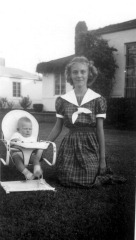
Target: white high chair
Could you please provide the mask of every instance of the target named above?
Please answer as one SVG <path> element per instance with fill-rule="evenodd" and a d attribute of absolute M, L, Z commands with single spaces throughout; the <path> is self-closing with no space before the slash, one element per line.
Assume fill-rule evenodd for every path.
<path fill-rule="evenodd" d="M 47 149 L 50 144 L 52 144 L 53 150 L 53 156 L 52 163 L 51 163 L 45 158 L 42 159 L 47 162 L 50 166 L 54 165 L 56 161 L 56 147 L 55 143 L 48 141 L 37 141 L 38 137 L 39 129 L 39 125 L 37 121 L 34 116 L 27 112 L 23 110 L 12 110 L 6 114 L 2 121 L 2 127 L 1 125 L 2 131 L 2 138 L 1 140 L 3 141 L 6 148 L 6 159 L 0 158 L 0 161 L 5 165 L 9 165 L 9 162 L 11 158 L 12 160 L 11 151 L 16 150 L 21 150 L 24 160 L 24 164 L 26 167 L 29 163 L 30 158 L 32 153 L 35 149 L 40 149 L 44 150 Z M 55 190 L 50 185 L 46 183 L 44 179 L 41 180 L 30 180 L 22 182 L 23 181 L 4 182 L 0 182 L 1 185 L 7 193 L 11 192 L 12 191 L 26 191 L 47 190 Z M 13 139 L 12 141 L 12 145 L 10 140 L 13 134 L 17 131 L 17 127 L 18 121 L 21 117 L 27 117 L 31 120 L 32 124 L 32 137 L 35 138 L 35 142 L 30 143 L 20 142 L 13 142 Z"/>

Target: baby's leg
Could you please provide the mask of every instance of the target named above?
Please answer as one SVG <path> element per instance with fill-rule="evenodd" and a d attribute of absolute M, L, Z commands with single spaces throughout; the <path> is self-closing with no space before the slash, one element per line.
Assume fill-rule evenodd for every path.
<path fill-rule="evenodd" d="M 23 162 L 23 154 L 21 152 L 17 152 L 17 154 L 15 151 L 13 154 L 12 152 L 12 157 L 16 167 L 22 174 L 24 174 L 25 177 L 27 177 L 25 178 L 29 180 L 34 178 L 32 173 L 26 168 Z"/>
<path fill-rule="evenodd" d="M 32 156 L 33 166 L 34 168 L 33 172 L 35 177 L 40 178 L 42 175 L 42 171 L 40 163 L 41 155 L 42 157 L 43 150 L 36 150 Z"/>
<path fill-rule="evenodd" d="M 23 163 L 23 156 L 21 152 L 14 152 L 12 155 L 13 160 L 17 169 L 21 172 L 24 172 L 22 171 L 26 168 L 25 167 Z"/>

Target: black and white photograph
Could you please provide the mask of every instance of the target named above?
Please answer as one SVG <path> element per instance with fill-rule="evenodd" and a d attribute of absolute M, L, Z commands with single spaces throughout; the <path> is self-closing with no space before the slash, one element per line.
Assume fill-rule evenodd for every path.
<path fill-rule="evenodd" d="M 136 199 L 135 187 L 136 167 L 136 0 L 127 1 L 119 0 L 110 1 L 106 0 L 68 0 L 0 0 L 0 150 L 0 240 L 132 240 L 136 240 L 135 221 L 136 213 L 135 209 Z"/>

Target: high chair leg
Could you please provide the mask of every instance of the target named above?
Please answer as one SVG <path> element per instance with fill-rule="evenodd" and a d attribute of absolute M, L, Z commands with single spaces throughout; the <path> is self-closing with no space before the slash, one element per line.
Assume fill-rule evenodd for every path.
<path fill-rule="evenodd" d="M 51 163 L 45 158 L 43 158 L 44 161 L 48 163 L 46 164 L 49 164 L 51 166 L 55 165 L 56 161 L 56 144 L 53 142 L 48 141 L 45 143 L 49 143 L 52 144 L 53 148 L 53 156 L 52 163 Z"/>
<path fill-rule="evenodd" d="M 24 158 L 24 164 L 26 167 L 29 163 L 30 158 L 33 151 L 32 149 L 22 149 L 22 151 Z"/>
<path fill-rule="evenodd" d="M 0 161 L 5 165 L 7 165 L 3 158 L 0 158 Z"/>

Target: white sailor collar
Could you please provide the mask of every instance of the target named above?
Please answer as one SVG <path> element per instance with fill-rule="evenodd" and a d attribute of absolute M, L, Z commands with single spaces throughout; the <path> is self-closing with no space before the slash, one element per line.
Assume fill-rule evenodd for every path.
<path fill-rule="evenodd" d="M 100 95 L 92 90 L 88 88 L 87 91 L 84 96 L 80 105 L 78 104 L 77 99 L 75 93 L 75 92 L 76 91 L 72 90 L 65 94 L 60 97 L 71 103 L 77 106 L 81 106 L 86 103 L 95 99 L 101 96 L 102 95 Z"/>

